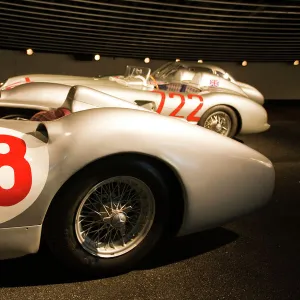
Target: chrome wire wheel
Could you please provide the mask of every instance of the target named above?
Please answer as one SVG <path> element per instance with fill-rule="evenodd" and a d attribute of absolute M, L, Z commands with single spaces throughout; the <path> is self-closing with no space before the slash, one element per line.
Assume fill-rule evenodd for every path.
<path fill-rule="evenodd" d="M 229 115 L 226 113 L 222 111 L 217 111 L 208 116 L 204 124 L 204 128 L 214 131 L 222 135 L 227 136 L 229 135 L 232 127 L 232 121 Z"/>
<path fill-rule="evenodd" d="M 92 187 L 81 202 L 77 210 L 75 221 L 75 230 L 78 241 L 85 250 L 92 255 L 104 258 L 110 258 L 122 255 L 133 249 L 142 242 L 150 230 L 154 220 L 155 214 L 155 199 L 149 187 L 142 181 L 134 177 L 126 176 L 118 176 L 110 178 L 99 183 Z"/>

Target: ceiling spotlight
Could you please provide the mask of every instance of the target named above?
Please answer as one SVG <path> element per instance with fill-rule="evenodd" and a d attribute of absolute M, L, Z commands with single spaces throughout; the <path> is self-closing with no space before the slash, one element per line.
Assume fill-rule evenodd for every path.
<path fill-rule="evenodd" d="M 95 60 L 98 61 L 100 60 L 100 55 L 98 54 L 97 53 L 94 57 Z"/>
<path fill-rule="evenodd" d="M 179 62 L 181 60 L 178 58 L 174 61 Z"/>
<path fill-rule="evenodd" d="M 201 60 L 198 60 L 198 63 L 203 63 L 203 60 L 199 59 Z"/>
<path fill-rule="evenodd" d="M 243 61 L 242 64 L 242 66 L 245 66 L 243 67 L 247 66 L 247 61 Z"/>
<path fill-rule="evenodd" d="M 299 65 L 299 60 L 295 60 L 293 64 L 296 66 Z"/>
<path fill-rule="evenodd" d="M 144 60 L 145 63 L 149 63 L 150 62 L 150 58 L 148 57 L 147 56 Z"/>
<path fill-rule="evenodd" d="M 33 50 L 29 48 L 29 49 L 26 50 L 26 54 L 28 55 L 32 55 L 33 54 Z"/>

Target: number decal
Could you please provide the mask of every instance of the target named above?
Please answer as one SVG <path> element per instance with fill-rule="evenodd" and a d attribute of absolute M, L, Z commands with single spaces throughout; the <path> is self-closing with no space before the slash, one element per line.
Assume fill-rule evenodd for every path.
<path fill-rule="evenodd" d="M 187 116 L 187 121 L 192 122 L 199 122 L 200 118 L 195 115 L 200 111 L 200 110 L 203 106 L 203 98 L 201 95 L 195 94 L 187 94 L 187 99 L 191 100 L 194 98 L 198 98 L 200 102 L 198 106 Z M 169 98 L 173 98 L 176 96 L 180 97 L 180 104 L 173 110 L 169 116 L 181 118 L 185 118 L 182 116 L 178 116 L 179 111 L 184 107 L 186 99 L 184 94 L 171 92 L 170 94 L 169 92 Z M 166 94 L 164 91 L 156 90 L 151 91 L 157 93 L 161 94 L 161 99 L 158 107 L 156 111 L 157 113 L 161 114 L 162 111 L 164 107 L 166 98 Z"/>
<path fill-rule="evenodd" d="M 153 90 L 152 92 L 159 93 L 161 96 L 161 100 L 159 105 L 156 111 L 156 112 L 160 114 L 164 106 L 165 102 L 165 93 L 162 91 L 157 90 Z"/>
<path fill-rule="evenodd" d="M 40 199 L 40 196 L 43 191 L 49 175 L 49 158 L 48 145 L 40 140 L 29 134 L 24 133 L 10 128 L 0 127 L 0 225 L 15 218 L 24 212 Z"/>
<path fill-rule="evenodd" d="M 32 175 L 30 166 L 28 162 L 25 158 L 26 150 L 26 146 L 25 142 L 21 139 L 17 137 L 6 135 L 0 135 L 0 143 L 8 144 L 10 151 L 6 154 L 0 154 L 0 167 L 7 166 L 11 167 L 14 171 L 14 175 L 15 181 L 13 187 L 10 189 L 5 189 L 0 186 L 0 206 L 11 206 L 16 204 L 22 201 L 28 194 L 31 188 L 32 184 Z"/>
<path fill-rule="evenodd" d="M 185 103 L 185 98 L 183 94 L 171 93 L 169 93 L 169 97 L 172 98 L 174 98 L 176 96 L 180 97 L 181 102 L 180 103 L 176 109 L 175 107 L 175 110 L 169 115 L 171 116 L 181 118 L 185 118 L 182 116 L 178 116 L 177 113 L 181 110 Z"/>
<path fill-rule="evenodd" d="M 189 94 L 188 97 L 188 99 L 192 99 L 194 97 L 199 99 L 200 103 L 187 117 L 187 121 L 191 122 L 189 121 L 199 122 L 200 118 L 195 116 L 199 111 L 202 108 L 203 104 L 203 99 L 201 95 L 193 94 Z"/>

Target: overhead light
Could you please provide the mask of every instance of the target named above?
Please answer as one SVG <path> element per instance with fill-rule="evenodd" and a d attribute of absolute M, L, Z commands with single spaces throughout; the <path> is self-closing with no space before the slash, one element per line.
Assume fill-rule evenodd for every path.
<path fill-rule="evenodd" d="M 295 60 L 293 64 L 296 66 L 299 65 L 299 60 Z"/>
<path fill-rule="evenodd" d="M 198 63 L 203 63 L 203 60 L 199 59 L 201 60 L 198 60 Z"/>
<path fill-rule="evenodd" d="M 145 63 L 149 63 L 150 62 L 150 58 L 148 57 L 147 56 L 144 60 Z"/>
<path fill-rule="evenodd" d="M 242 64 L 242 66 L 245 66 L 243 67 L 247 66 L 247 61 L 243 61 Z"/>
<path fill-rule="evenodd" d="M 97 53 L 94 57 L 95 60 L 98 61 L 100 60 L 100 55 L 98 54 Z"/>
<path fill-rule="evenodd" d="M 29 48 L 29 49 L 26 50 L 27 55 L 32 55 L 33 54 L 33 50 Z"/>
<path fill-rule="evenodd" d="M 181 60 L 178 58 L 174 61 L 179 62 Z"/>

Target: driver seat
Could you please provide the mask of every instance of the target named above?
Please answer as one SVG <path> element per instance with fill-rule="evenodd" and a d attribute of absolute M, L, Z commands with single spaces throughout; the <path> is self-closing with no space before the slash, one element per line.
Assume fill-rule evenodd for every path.
<path fill-rule="evenodd" d="M 41 111 L 32 116 L 30 120 L 33 121 L 50 121 L 58 119 L 68 115 L 71 114 L 71 111 L 65 108 L 61 107 L 60 108 L 48 111 Z"/>

